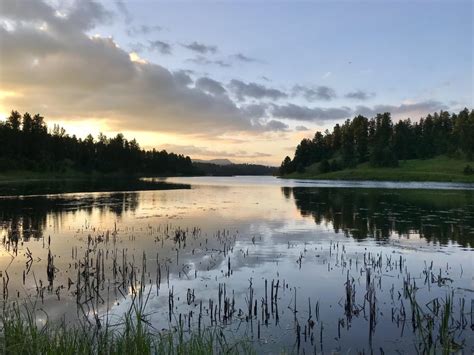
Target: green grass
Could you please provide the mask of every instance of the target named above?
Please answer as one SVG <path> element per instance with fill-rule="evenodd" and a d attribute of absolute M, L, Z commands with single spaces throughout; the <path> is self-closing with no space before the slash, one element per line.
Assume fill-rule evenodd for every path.
<path fill-rule="evenodd" d="M 451 182 L 470 182 L 474 183 L 474 175 L 465 175 L 463 172 L 465 166 L 469 164 L 474 167 L 474 163 L 466 160 L 449 158 L 445 156 L 439 156 L 431 159 L 399 161 L 399 166 L 395 168 L 382 168 L 372 167 L 367 163 L 360 164 L 354 168 L 350 168 L 338 171 L 330 172 L 323 174 L 319 173 L 319 163 L 310 166 L 302 173 L 293 173 L 283 177 L 287 178 L 314 179 L 322 180 L 326 179 L 331 180 L 366 180 L 389 181 L 428 181 Z"/>
<path fill-rule="evenodd" d="M 87 173 L 74 170 L 68 170 L 61 172 L 40 172 L 24 170 L 17 170 L 13 171 L 0 172 L 0 183 L 8 183 L 44 181 L 67 180 L 80 180 L 104 177 L 109 177 L 122 176 L 125 174 L 113 173 L 107 174 L 96 172 Z"/>
<path fill-rule="evenodd" d="M 89 180 L 107 178 L 130 178 L 153 177 L 186 176 L 188 175 L 172 174 L 145 174 L 141 172 L 135 172 L 131 173 L 118 171 L 110 172 L 105 172 L 95 171 L 87 172 L 71 169 L 67 169 L 64 171 L 48 171 L 44 172 L 27 170 L 18 170 L 0 171 L 0 184 L 40 182 L 59 181 L 70 181 Z"/>
<path fill-rule="evenodd" d="M 181 328 L 158 332 L 149 324 L 140 309 L 134 309 L 126 313 L 121 321 L 113 325 L 107 324 L 103 325 L 86 323 L 81 325 L 68 325 L 63 322 L 55 323 L 47 322 L 42 326 L 36 325 L 36 316 L 38 312 L 26 306 L 21 309 L 17 306 L 9 305 L 0 318 L 0 353 L 5 354 L 135 354 L 192 354 L 200 355 L 215 354 L 255 354 L 245 339 L 230 343 L 218 328 L 209 328 L 201 332 L 187 333 Z"/>

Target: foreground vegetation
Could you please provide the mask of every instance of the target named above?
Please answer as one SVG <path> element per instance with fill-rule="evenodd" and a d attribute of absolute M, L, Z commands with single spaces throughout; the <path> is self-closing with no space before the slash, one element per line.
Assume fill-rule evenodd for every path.
<path fill-rule="evenodd" d="M 466 109 L 456 114 L 442 111 L 413 122 L 409 119 L 392 122 L 390 113 L 377 114 L 374 118 L 369 119 L 360 115 L 351 120 L 347 120 L 343 125 L 336 124 L 332 132 L 316 132 L 314 139 L 303 139 L 297 147 L 293 159 L 287 156 L 281 164 L 280 175 L 291 175 L 301 177 L 336 178 L 343 179 L 408 180 L 465 181 L 471 181 L 474 174 L 473 164 L 469 165 L 465 161 L 472 161 L 474 157 L 474 111 Z M 445 156 L 442 160 L 429 161 L 440 156 Z"/>
<path fill-rule="evenodd" d="M 221 354 L 253 354 L 252 348 L 244 341 L 238 341 L 230 342 L 218 328 L 207 329 L 202 331 L 189 334 L 181 328 L 158 332 L 148 323 L 142 309 L 132 307 L 123 317 L 120 322 L 112 325 L 107 322 L 103 327 L 100 322 L 75 325 L 68 325 L 63 322 L 53 323 L 47 321 L 44 326 L 37 326 L 36 321 L 37 311 L 26 306 L 22 309 L 14 305 L 7 308 L 1 317 L 0 346 L 0 352 L 4 354 L 124 354 L 189 354 L 204 355 L 216 353 Z"/>
<path fill-rule="evenodd" d="M 294 172 L 283 177 L 288 178 L 331 180 L 365 180 L 388 181 L 420 181 L 455 182 L 467 182 L 474 183 L 474 174 L 465 174 L 466 167 L 474 166 L 474 164 L 464 159 L 453 159 L 446 156 L 439 156 L 434 158 L 425 160 L 417 159 L 400 161 L 396 167 L 373 167 L 367 162 L 359 164 L 354 167 L 348 168 L 342 170 L 326 172 L 321 172 L 321 163 L 316 163 L 309 166 L 302 172 Z"/>
<path fill-rule="evenodd" d="M 180 326 L 159 332 L 147 321 L 143 304 L 133 302 L 132 306 L 119 322 L 112 325 L 107 320 L 103 326 L 97 314 L 94 320 L 69 326 L 64 322 L 50 323 L 46 314 L 46 325 L 38 326 L 37 317 L 44 318 L 45 314 L 38 315 L 38 310 L 27 305 L 22 310 L 16 303 L 6 306 L 0 318 L 0 353 L 5 354 L 159 354 L 193 355 L 224 354 L 254 354 L 259 353 L 249 338 L 228 341 L 221 328 L 215 327 L 187 332 Z M 410 312 L 413 329 L 417 339 L 415 348 L 418 353 L 429 354 L 441 353 L 446 354 L 462 351 L 465 341 L 460 336 L 468 323 L 464 308 L 465 299 L 462 299 L 462 307 L 459 320 L 454 321 L 454 294 L 447 294 L 444 299 L 435 298 L 426 305 L 420 305 L 416 299 L 417 286 L 412 286 L 407 282 L 403 291 L 409 301 L 407 310 L 402 306 L 401 314 L 405 317 L 406 312 Z M 360 312 L 359 305 L 355 304 L 355 280 L 348 277 L 346 287 L 345 311 L 348 319 Z M 370 334 L 375 330 L 375 300 L 369 300 L 370 308 Z M 288 344 L 281 344 L 281 354 L 298 353 L 300 339 L 297 334 L 298 351 L 289 351 Z M 375 292 L 369 290 L 368 294 L 375 298 Z M 444 279 L 438 279 L 438 283 L 445 283 Z M 380 347 L 381 353 L 385 352 Z"/>

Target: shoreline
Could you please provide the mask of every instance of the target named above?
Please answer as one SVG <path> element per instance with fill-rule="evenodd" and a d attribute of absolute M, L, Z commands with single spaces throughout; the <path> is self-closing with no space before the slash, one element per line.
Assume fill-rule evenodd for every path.
<path fill-rule="evenodd" d="M 56 173 L 44 173 L 25 171 L 15 171 L 15 172 L 0 174 L 0 184 L 30 183 L 57 182 L 78 182 L 101 179 L 138 179 L 146 177 L 155 178 L 163 178 L 187 176 L 198 176 L 196 175 L 153 175 L 117 173 L 99 173 L 95 172 L 89 173 L 76 172 Z"/>
<path fill-rule="evenodd" d="M 390 178 L 368 177 L 338 177 L 328 176 L 324 174 L 313 176 L 309 176 L 302 174 L 290 174 L 292 175 L 275 176 L 280 179 L 291 179 L 313 181 L 355 181 L 378 182 L 390 182 L 395 183 L 400 182 L 411 183 L 409 182 L 418 183 L 457 183 L 474 184 L 474 177 L 465 179 L 416 179 L 408 177 L 406 178 Z"/>
<path fill-rule="evenodd" d="M 372 167 L 367 163 L 363 163 L 351 168 L 323 173 L 320 173 L 318 163 L 308 166 L 304 172 L 296 172 L 286 175 L 280 176 L 280 178 L 289 178 L 311 180 L 327 180 L 364 181 L 409 182 L 441 182 L 464 183 L 474 183 L 474 174 L 465 174 L 463 169 L 467 166 L 474 166 L 474 162 L 463 159 L 455 159 L 444 156 L 439 156 L 434 158 L 424 160 L 418 159 L 399 161 L 399 166 L 395 167 Z"/>

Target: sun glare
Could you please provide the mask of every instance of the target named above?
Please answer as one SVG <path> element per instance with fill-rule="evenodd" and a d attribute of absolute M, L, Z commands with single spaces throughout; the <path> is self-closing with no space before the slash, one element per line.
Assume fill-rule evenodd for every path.
<path fill-rule="evenodd" d="M 132 62 L 143 64 L 147 64 L 147 61 L 142 58 L 135 52 L 131 52 L 129 55 Z"/>
<path fill-rule="evenodd" d="M 48 120 L 48 128 L 52 129 L 54 125 L 58 125 L 66 130 L 67 134 L 74 135 L 79 138 L 83 138 L 90 134 L 91 134 L 96 138 L 100 132 L 106 132 L 108 129 L 107 125 L 100 120 L 96 119 L 86 119 L 88 120 L 76 121 L 50 120 Z"/>

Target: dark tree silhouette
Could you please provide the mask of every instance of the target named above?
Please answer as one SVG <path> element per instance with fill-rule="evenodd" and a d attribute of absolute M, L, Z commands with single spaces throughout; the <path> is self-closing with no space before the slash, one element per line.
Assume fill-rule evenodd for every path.
<path fill-rule="evenodd" d="M 135 139 L 129 141 L 121 133 L 110 139 L 101 133 L 96 140 L 90 135 L 83 139 L 68 135 L 64 129 L 56 125 L 49 132 L 43 117 L 38 114 L 32 115 L 26 112 L 23 116 L 17 111 L 12 111 L 10 115 L 5 122 L 0 122 L 0 171 L 20 170 L 51 172 L 62 172 L 69 169 L 86 172 L 96 171 L 103 173 L 119 172 L 128 174 L 135 173 L 166 175 L 187 175 L 200 173 L 188 156 L 154 150 L 148 151 L 142 150 Z"/>
<path fill-rule="evenodd" d="M 101 133 L 96 139 L 90 134 L 83 139 L 68 135 L 62 127 L 55 125 L 49 130 L 42 116 L 38 114 L 23 113 L 23 117 L 18 111 L 13 111 L 4 123 L 0 121 L 0 171 L 15 170 L 50 172 L 81 171 L 79 172 L 119 173 L 129 175 L 222 175 L 272 175 L 277 173 L 277 168 L 253 164 L 232 164 L 225 166 L 207 163 L 193 163 L 190 157 L 161 150 L 142 150 L 135 139 L 128 140 L 120 133 L 114 137 L 110 138 Z"/>

